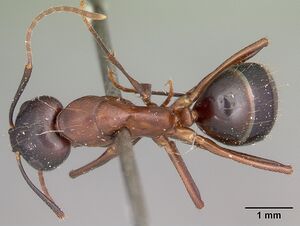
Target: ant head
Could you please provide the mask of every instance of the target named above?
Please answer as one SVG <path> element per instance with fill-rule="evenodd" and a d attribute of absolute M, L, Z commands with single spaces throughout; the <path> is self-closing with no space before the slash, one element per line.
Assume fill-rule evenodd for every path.
<path fill-rule="evenodd" d="M 18 151 L 29 164 L 34 168 L 38 170 L 50 170 L 55 168 L 63 162 L 68 156 L 70 152 L 70 143 L 64 138 L 59 135 L 55 127 L 55 122 L 57 114 L 61 111 L 62 107 L 61 103 L 53 97 L 46 96 L 42 96 L 23 103 L 17 116 L 15 126 L 9 130 L 10 140 L 14 151 Z"/>
<path fill-rule="evenodd" d="M 210 84 L 197 101 L 194 106 L 193 110 L 197 112 L 198 116 L 196 123 L 203 131 L 213 138 L 223 143 L 233 145 L 239 145 L 251 143 L 261 140 L 271 131 L 277 115 L 277 104 L 278 100 L 276 86 L 269 72 L 261 65 L 254 63 L 243 63 L 232 67 L 223 72 L 214 80 Z"/>

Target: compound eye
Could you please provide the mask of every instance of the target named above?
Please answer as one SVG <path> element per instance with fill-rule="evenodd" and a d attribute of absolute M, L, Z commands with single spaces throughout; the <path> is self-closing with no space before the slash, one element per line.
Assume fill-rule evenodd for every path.
<path fill-rule="evenodd" d="M 261 65 L 254 63 L 244 63 L 230 68 L 219 75 L 207 88 L 197 101 L 193 109 L 199 116 L 196 122 L 199 128 L 213 138 L 226 144 L 235 145 L 249 144 L 263 139 L 271 130 L 275 121 L 277 113 L 277 106 L 278 100 L 276 87 L 273 79 L 268 71 Z"/>
<path fill-rule="evenodd" d="M 47 96 L 41 96 L 22 104 L 20 111 L 16 119 L 15 127 L 9 130 L 11 144 L 14 151 L 19 151 L 25 160 L 33 167 L 38 170 L 50 170 L 55 168 L 63 162 L 68 156 L 70 152 L 70 145 L 69 141 L 59 135 L 59 134 L 55 127 L 56 117 L 57 115 L 63 108 L 60 102 L 55 98 Z"/>

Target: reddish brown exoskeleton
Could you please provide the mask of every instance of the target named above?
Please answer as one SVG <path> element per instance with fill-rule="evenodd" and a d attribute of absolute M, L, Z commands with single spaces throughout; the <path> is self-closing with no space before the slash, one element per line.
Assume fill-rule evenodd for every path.
<path fill-rule="evenodd" d="M 150 137 L 157 144 L 165 149 L 179 174 L 192 200 L 197 208 L 202 208 L 204 205 L 197 187 L 172 139 L 177 139 L 189 144 L 194 144 L 199 147 L 220 156 L 261 169 L 288 174 L 292 173 L 292 167 L 281 163 L 228 149 L 220 146 L 210 139 L 200 135 L 190 128 L 192 124 L 196 123 L 200 129 L 213 138 L 223 143 L 233 145 L 240 145 L 255 142 L 263 139 L 270 131 L 276 119 L 277 107 L 277 93 L 275 84 L 269 72 L 262 66 L 258 64 L 245 62 L 257 53 L 268 44 L 268 40 L 263 38 L 232 55 L 194 87 L 184 94 L 174 93 L 171 81 L 169 93 L 151 91 L 150 84 L 141 84 L 130 76 L 112 53 L 108 50 L 100 37 L 86 18 L 97 20 L 105 19 L 104 15 L 89 12 L 76 8 L 63 6 L 50 8 L 37 16 L 28 29 L 26 37 L 27 62 L 22 79 L 11 106 L 9 116 L 10 127 L 9 132 L 12 147 L 22 174 L 28 184 L 48 205 L 55 212 L 58 217 L 62 218 L 64 214 L 51 198 L 45 185 L 42 172 L 56 168 L 68 157 L 71 147 L 85 146 L 96 147 L 107 147 L 106 151 L 96 160 L 76 170 L 70 171 L 70 176 L 74 178 L 100 166 L 118 155 L 114 142 L 115 136 L 120 130 L 125 128 L 129 131 L 134 144 L 142 137 Z M 109 96 L 86 96 L 73 101 L 65 109 L 57 99 L 47 96 L 41 96 L 25 102 L 22 106 L 14 124 L 13 119 L 14 109 L 31 75 L 32 69 L 31 40 L 31 33 L 37 22 L 47 15 L 59 11 L 76 13 L 82 16 L 85 23 L 106 55 L 109 61 L 114 64 L 126 77 L 134 88 L 125 88 L 116 82 L 110 70 L 109 77 L 116 87 L 125 92 L 138 93 L 146 106 L 137 106 L 125 99 Z M 20 155 L 33 167 L 38 170 L 42 191 L 35 187 L 27 176 L 22 166 Z M 159 106 L 151 101 L 151 94 L 168 96 L 164 102 Z M 178 97 L 173 103 L 169 105 L 172 97 Z"/>

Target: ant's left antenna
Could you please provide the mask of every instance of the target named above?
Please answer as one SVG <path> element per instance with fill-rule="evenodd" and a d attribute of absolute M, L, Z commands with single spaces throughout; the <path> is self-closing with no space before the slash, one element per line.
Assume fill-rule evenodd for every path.
<path fill-rule="evenodd" d="M 10 123 L 9 135 L 15 129 L 15 125 L 13 121 L 13 116 L 15 108 L 29 80 L 31 76 L 32 70 L 32 55 L 31 40 L 32 32 L 35 27 L 39 21 L 43 19 L 44 17 L 57 12 L 66 12 L 78 14 L 82 16 L 90 18 L 94 20 L 102 20 L 106 18 L 106 16 L 102 14 L 85 11 L 75 7 L 63 6 L 57 7 L 52 7 L 45 10 L 36 16 L 28 28 L 26 34 L 25 45 L 26 47 L 27 63 L 25 66 L 23 76 L 16 92 L 9 111 L 9 125 Z M 32 190 L 47 204 L 60 219 L 64 219 L 64 214 L 62 210 L 57 206 L 50 196 L 45 186 L 44 181 L 42 174 L 39 174 L 40 180 L 44 193 L 37 188 L 32 182 L 27 175 L 23 167 L 21 160 L 21 156 L 22 150 L 18 150 L 12 149 L 16 154 L 16 158 L 18 166 L 23 177 Z"/>

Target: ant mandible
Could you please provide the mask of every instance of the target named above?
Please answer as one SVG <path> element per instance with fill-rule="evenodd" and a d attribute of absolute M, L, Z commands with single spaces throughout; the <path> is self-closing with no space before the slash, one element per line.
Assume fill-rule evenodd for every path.
<path fill-rule="evenodd" d="M 22 175 L 32 189 L 54 212 L 59 218 L 63 218 L 64 214 L 51 197 L 44 182 L 43 171 L 55 169 L 67 158 L 70 152 L 71 146 L 107 147 L 106 151 L 98 158 L 90 163 L 76 170 L 70 171 L 70 176 L 74 178 L 104 164 L 118 155 L 114 142 L 115 136 L 120 130 L 126 128 L 130 133 L 133 145 L 142 137 L 150 137 L 157 144 L 165 149 L 181 178 L 192 200 L 197 208 L 202 208 L 204 205 L 197 187 L 172 139 L 177 139 L 223 157 L 258 168 L 286 174 L 292 174 L 292 167 L 275 161 L 231 150 L 220 146 L 210 139 L 198 134 L 189 127 L 194 123 L 209 136 L 222 143 L 232 145 L 240 145 L 252 143 L 263 139 L 271 130 L 276 118 L 277 110 L 277 93 L 275 84 L 269 72 L 261 64 L 245 62 L 269 44 L 268 40 L 263 38 L 235 53 L 209 74 L 194 87 L 184 94 L 174 93 L 172 83 L 169 82 L 170 92 L 151 91 L 151 85 L 140 83 L 131 77 L 105 45 L 102 39 L 87 19 L 100 20 L 106 19 L 105 15 L 84 11 L 82 3 L 80 8 L 64 6 L 50 8 L 37 15 L 27 30 L 25 43 L 28 62 L 25 66 L 23 77 L 12 102 L 9 113 L 9 132 L 12 149 L 16 154 L 16 159 Z M 129 81 L 133 88 L 125 88 L 114 79 L 113 71 L 109 70 L 109 78 L 117 88 L 125 92 L 138 93 L 146 106 L 137 106 L 125 99 L 109 96 L 85 96 L 71 102 L 65 109 L 56 98 L 48 96 L 41 96 L 23 103 L 14 123 L 13 114 L 16 106 L 31 76 L 32 66 L 31 34 L 35 26 L 42 18 L 56 12 L 67 12 L 79 14 L 110 62 L 118 68 Z M 21 156 L 37 171 L 42 192 L 32 183 L 26 174 L 22 165 Z M 151 101 L 151 95 L 167 95 L 166 100 L 159 106 Z M 169 105 L 172 97 L 178 97 L 173 103 Z"/>

